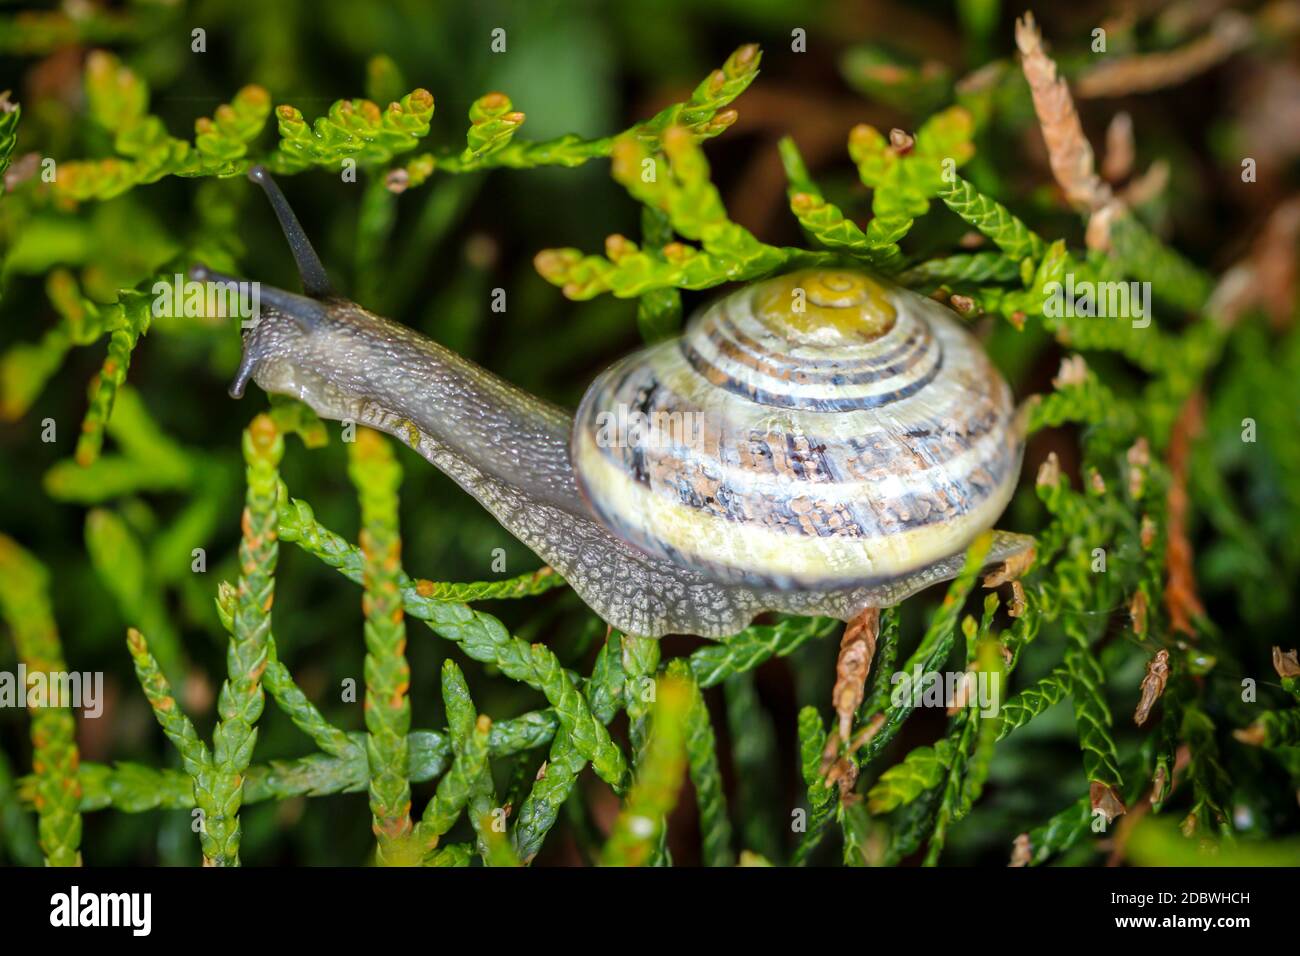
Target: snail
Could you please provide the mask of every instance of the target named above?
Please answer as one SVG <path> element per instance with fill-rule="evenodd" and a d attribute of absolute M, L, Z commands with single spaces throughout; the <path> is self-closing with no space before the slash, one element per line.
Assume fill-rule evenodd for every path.
<path fill-rule="evenodd" d="M 869 609 L 893 605 L 930 584 L 956 577 L 970 542 L 999 518 L 1018 480 L 1025 432 L 1009 388 L 977 343 L 945 306 L 854 269 L 804 270 L 753 283 L 701 310 L 680 337 L 634 353 L 602 372 L 587 391 L 575 415 L 518 388 L 414 331 L 336 295 L 305 233 L 267 170 L 255 166 L 248 175 L 264 189 L 294 254 L 305 295 L 261 286 L 261 317 L 244 331 L 243 358 L 230 392 L 240 398 L 250 378 L 265 391 L 301 399 L 323 418 L 354 422 L 397 436 L 477 499 L 504 527 L 557 571 L 603 620 L 626 633 L 656 638 L 673 632 L 716 638 L 736 633 L 765 611 L 851 619 Z M 988 562 L 1004 562 L 1032 547 L 1033 538 L 995 531 Z M 196 264 L 189 273 L 196 281 L 236 281 Z"/>

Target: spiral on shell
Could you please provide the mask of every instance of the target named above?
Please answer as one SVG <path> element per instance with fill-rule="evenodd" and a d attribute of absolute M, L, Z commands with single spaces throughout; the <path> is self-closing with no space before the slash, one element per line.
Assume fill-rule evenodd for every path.
<path fill-rule="evenodd" d="M 716 302 L 696 316 L 682 337 L 633 354 L 601 373 L 588 391 L 576 416 L 570 452 L 581 490 L 600 521 L 647 553 L 706 572 L 719 581 L 782 589 L 809 589 L 888 580 L 958 552 L 999 517 L 1014 490 L 1023 449 L 1010 389 L 973 337 L 938 303 L 855 270 L 805 270 L 754 284 Z"/>

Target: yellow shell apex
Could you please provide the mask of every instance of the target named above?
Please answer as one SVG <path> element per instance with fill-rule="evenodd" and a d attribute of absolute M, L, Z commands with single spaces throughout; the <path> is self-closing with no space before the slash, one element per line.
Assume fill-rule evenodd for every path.
<path fill-rule="evenodd" d="M 882 285 L 869 275 L 860 272 L 822 269 L 805 269 L 763 282 L 755 299 L 755 318 L 772 333 L 795 344 L 815 345 L 823 348 L 850 347 L 877 339 L 892 329 L 897 318 L 897 311 Z"/>

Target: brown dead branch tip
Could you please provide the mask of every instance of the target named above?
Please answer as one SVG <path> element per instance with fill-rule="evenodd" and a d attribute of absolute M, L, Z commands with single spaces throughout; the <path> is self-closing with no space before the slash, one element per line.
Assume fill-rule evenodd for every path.
<path fill-rule="evenodd" d="M 1027 867 L 1032 859 L 1032 847 L 1030 839 L 1027 833 L 1021 833 L 1015 838 L 1011 857 L 1008 867 Z"/>
<path fill-rule="evenodd" d="M 1206 34 L 1178 49 L 1104 60 L 1084 73 L 1077 83 L 1079 95 L 1084 98 L 1115 97 L 1152 91 L 1181 83 L 1215 66 L 1249 44 L 1256 33 L 1249 17 L 1237 11 L 1228 10 L 1217 16 Z"/>
<path fill-rule="evenodd" d="M 1169 184 L 1170 176 L 1170 165 L 1165 159 L 1158 159 L 1152 163 L 1144 173 L 1132 179 L 1122 192 L 1120 197 L 1125 205 L 1130 208 L 1143 205 L 1152 201 L 1162 194 Z"/>
<path fill-rule="evenodd" d="M 1148 606 L 1146 594 L 1143 590 L 1139 589 L 1134 594 L 1129 604 L 1129 611 L 1132 628 L 1136 636 L 1140 638 L 1146 635 L 1148 620 Z"/>
<path fill-rule="evenodd" d="M 1234 729 L 1233 734 L 1234 738 L 1240 742 L 1252 746 L 1263 746 L 1267 740 L 1267 730 L 1262 722 L 1256 721 L 1246 728 Z"/>
<path fill-rule="evenodd" d="M 898 128 L 892 128 L 889 133 L 890 145 L 894 152 L 900 156 L 904 156 L 911 152 L 915 144 L 914 137 L 910 134 L 903 130 Z"/>
<path fill-rule="evenodd" d="M 1196 633 L 1192 620 L 1205 614 L 1197 593 L 1193 565 L 1193 551 L 1187 531 L 1189 503 L 1187 483 L 1192 441 L 1202 428 L 1202 399 L 1199 393 L 1193 393 L 1185 403 L 1173 428 L 1168 455 L 1170 482 L 1167 495 L 1166 586 L 1164 596 L 1172 630 L 1194 637 Z"/>
<path fill-rule="evenodd" d="M 871 741 L 884 725 L 886 719 L 884 713 L 876 713 L 843 749 L 837 759 L 829 744 L 837 742 L 839 738 L 833 734 L 828 742 L 828 748 L 823 755 L 822 773 L 827 787 L 838 787 L 840 800 L 847 802 L 852 798 L 852 790 L 858 777 L 859 769 L 852 757 Z"/>
<path fill-rule="evenodd" d="M 1067 84 L 1057 73 L 1056 63 L 1043 50 L 1042 37 L 1032 14 L 1027 12 L 1016 24 L 1015 33 L 1017 45 L 1022 55 L 1021 66 L 1030 88 L 1035 108 L 1047 147 L 1052 172 L 1070 204 L 1081 211 L 1097 211 L 1114 199 L 1111 189 L 1096 173 L 1093 150 L 1084 133 Z"/>
<path fill-rule="evenodd" d="M 1100 811 L 1106 818 L 1107 823 L 1113 822 L 1116 818 L 1124 814 L 1127 809 L 1122 799 L 1113 786 L 1097 781 L 1090 781 L 1090 800 L 1093 812 Z"/>
<path fill-rule="evenodd" d="M 1085 384 L 1089 370 L 1086 362 L 1082 355 L 1074 354 L 1062 358 L 1058 372 L 1052 381 L 1053 388 L 1057 390 L 1073 386 L 1079 386 Z"/>
<path fill-rule="evenodd" d="M 828 735 L 822 756 L 821 770 L 828 786 L 838 785 L 841 799 L 847 798 L 856 780 L 858 769 L 852 757 L 858 747 L 849 746 L 853 719 L 865 696 L 865 685 L 875 653 L 879 632 L 880 608 L 867 608 L 847 623 L 841 642 L 836 668 L 836 679 L 832 692 L 832 701 L 838 720 L 836 730 Z"/>
<path fill-rule="evenodd" d="M 864 697 L 866 681 L 875 652 L 879 632 L 880 608 L 867 608 L 847 624 L 842 639 L 836 666 L 836 679 L 832 694 L 833 705 L 838 718 L 839 741 L 849 741 L 854 716 Z"/>
<path fill-rule="evenodd" d="M 1012 555 L 987 574 L 982 581 L 985 588 L 993 588 L 1009 582 L 1016 581 L 1024 575 L 1032 566 L 1037 557 L 1036 546 L 1030 546 Z M 1023 599 L 1023 590 L 1020 595 Z"/>
<path fill-rule="evenodd" d="M 1275 670 L 1281 679 L 1300 678 L 1300 661 L 1297 650 L 1294 648 L 1284 652 L 1279 646 L 1273 646 L 1272 651 L 1272 662 Z"/>
<path fill-rule="evenodd" d="M 1149 515 L 1145 514 L 1142 517 L 1140 527 L 1140 543 L 1144 550 L 1150 550 L 1155 543 L 1158 529 L 1154 520 Z"/>
<path fill-rule="evenodd" d="M 1153 805 L 1157 804 L 1163 801 L 1166 795 L 1165 790 L 1168 782 L 1168 778 L 1165 766 L 1163 764 L 1157 766 L 1153 775 L 1151 790 L 1149 797 L 1149 802 Z"/>
<path fill-rule="evenodd" d="M 1136 498 L 1141 495 L 1146 473 L 1150 464 L 1150 447 L 1145 436 L 1140 436 L 1126 452 L 1126 461 L 1129 466 L 1128 479 L 1128 490 L 1131 497 Z"/>
<path fill-rule="evenodd" d="M 1041 487 L 1057 485 L 1061 478 L 1061 473 L 1059 459 L 1054 451 L 1049 453 L 1040 466 L 1036 476 L 1036 486 Z"/>
<path fill-rule="evenodd" d="M 1263 232 L 1252 248 L 1251 257 L 1256 279 L 1255 292 L 1260 305 L 1268 314 L 1273 327 L 1281 332 L 1292 322 L 1297 286 L 1297 262 L 1296 249 L 1300 236 L 1300 195 L 1287 200 L 1275 208 L 1265 224 Z"/>
<path fill-rule="evenodd" d="M 1023 614 L 1027 606 L 1026 598 L 1024 588 L 1022 582 L 1018 580 L 1011 581 L 1012 597 L 1008 610 L 1009 617 L 1018 618 Z"/>
<path fill-rule="evenodd" d="M 1141 696 L 1134 715 L 1135 724 L 1142 726 L 1147 720 L 1156 702 L 1163 693 L 1170 673 L 1168 650 L 1161 648 L 1147 664 L 1146 672 L 1141 684 Z"/>
<path fill-rule="evenodd" d="M 1113 184 L 1117 184 L 1128 178 L 1132 171 L 1135 157 L 1135 148 L 1132 118 L 1130 114 L 1121 110 L 1113 116 L 1106 132 L 1106 148 L 1102 168 L 1102 173 L 1106 180 Z"/>
<path fill-rule="evenodd" d="M 957 294 L 952 294 L 949 299 L 952 308 L 964 317 L 970 317 L 976 312 L 976 304 L 974 299 L 968 296 Z"/>

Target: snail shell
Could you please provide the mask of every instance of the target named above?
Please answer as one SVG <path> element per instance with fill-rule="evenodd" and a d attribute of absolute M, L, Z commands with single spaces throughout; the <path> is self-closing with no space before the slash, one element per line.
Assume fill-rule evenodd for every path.
<path fill-rule="evenodd" d="M 629 356 L 603 372 L 588 390 L 576 416 L 571 452 L 580 487 L 599 519 L 619 535 L 652 555 L 701 570 L 720 581 L 786 590 L 806 590 L 895 579 L 960 551 L 1000 516 L 1015 487 L 1023 449 L 1010 389 L 971 335 L 934 301 L 851 270 L 807 270 L 756 283 L 718 301 L 695 318 L 683 336 Z"/>
<path fill-rule="evenodd" d="M 575 418 L 399 323 L 380 317 L 338 295 L 288 204 L 267 171 L 255 166 L 249 174 L 267 193 L 299 266 L 306 296 L 261 285 L 262 316 L 244 332 L 244 355 L 230 393 L 239 397 L 248 383 L 304 401 L 322 418 L 351 421 L 392 434 L 440 469 L 561 575 L 598 615 L 623 632 L 653 637 L 677 632 L 717 638 L 736 633 L 766 611 L 850 619 L 866 608 L 889 606 L 960 572 L 965 544 L 995 521 L 1011 494 L 1020 463 L 1023 436 L 1008 388 L 974 341 L 942 305 L 854 271 L 803 271 L 749 286 L 704 310 L 681 338 L 631 355 L 596 378 Z M 1032 538 L 996 531 L 987 560 L 1004 561 L 1033 547 Z M 196 264 L 190 277 L 202 281 L 236 282 Z"/>

